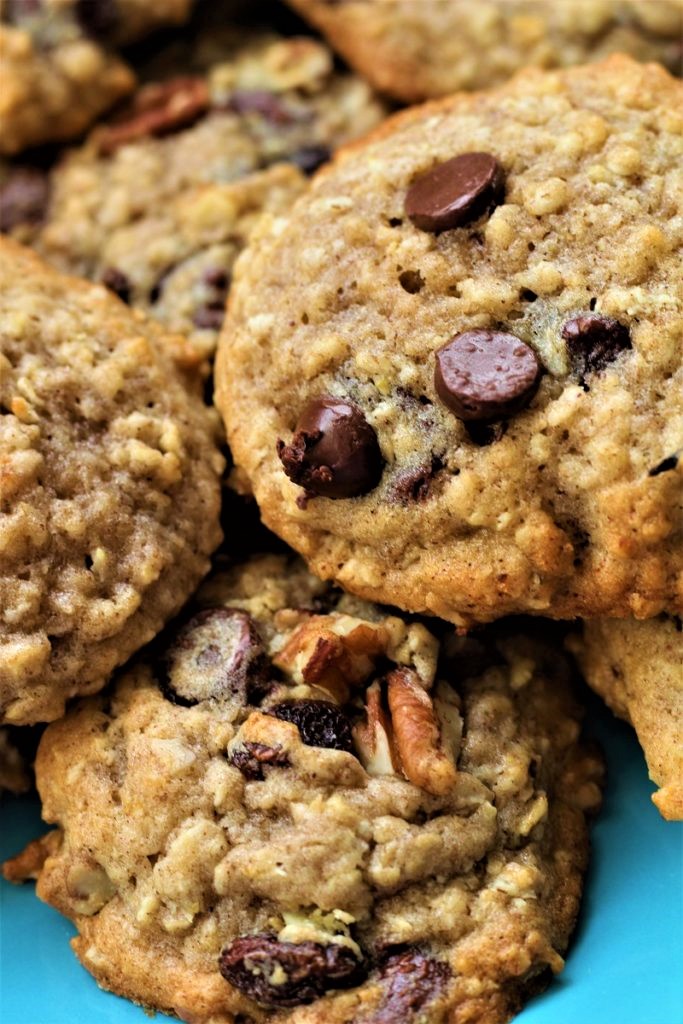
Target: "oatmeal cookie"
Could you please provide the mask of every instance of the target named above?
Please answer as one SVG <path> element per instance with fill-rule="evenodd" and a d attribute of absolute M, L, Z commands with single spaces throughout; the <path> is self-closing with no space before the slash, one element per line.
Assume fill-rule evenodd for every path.
<path fill-rule="evenodd" d="M 0 61 L 2 65 L 2 88 L 0 92 L 0 152 L 11 154 L 42 143 L 73 138 L 82 132 L 102 113 L 135 87 L 135 75 L 111 48 L 138 38 L 157 25 L 180 23 L 189 14 L 190 0 L 3 0 L 0 4 Z"/>
<path fill-rule="evenodd" d="M 149 640 L 181 606 L 210 566 L 208 557 L 220 541 L 219 496 L 223 460 L 216 445 L 217 431 L 213 415 L 193 391 L 197 356 L 186 342 L 131 311 L 104 288 L 58 274 L 29 250 L 6 238 L 0 241 L 0 719 L 17 725 L 54 719 L 62 713 L 66 698 L 100 688 L 113 669 Z M 173 362 L 184 359 L 185 371 Z"/>
<path fill-rule="evenodd" d="M 584 623 L 582 634 L 571 637 L 569 645 L 577 657 L 587 681 L 606 701 L 615 713 L 634 726 L 645 755 L 651 779 L 661 788 L 651 798 L 664 817 L 671 820 L 683 820 L 683 632 L 680 618 L 661 617 L 643 622 L 600 620 Z"/>
<path fill-rule="evenodd" d="M 223 59 L 204 71 L 142 86 L 129 108 L 114 121 L 96 129 L 84 147 L 71 153 L 44 182 L 42 211 L 28 203 L 29 222 L 19 197 L 39 189 L 35 170 L 28 181 L 24 169 L 8 181 L 14 200 L 6 216 L 7 230 L 27 238 L 58 268 L 104 282 L 129 304 L 152 314 L 169 328 L 186 333 L 209 354 L 214 350 L 233 264 L 260 212 L 285 213 L 306 185 L 306 174 L 329 157 L 331 149 L 376 125 L 384 111 L 363 82 L 353 76 L 335 72 L 330 52 L 322 44 L 310 39 L 240 34 L 223 37 Z"/>
<path fill-rule="evenodd" d="M 662 69 L 614 56 L 604 63 L 558 72 L 527 71 L 498 91 L 455 97 L 401 113 L 320 173 L 289 215 L 263 221 L 237 270 L 217 364 L 217 400 L 226 421 L 241 488 L 251 484 L 266 524 L 306 557 L 315 572 L 362 596 L 467 624 L 521 611 L 557 617 L 646 617 L 683 608 L 683 442 L 683 234 L 683 86 Z"/>
<path fill-rule="evenodd" d="M 39 870 L 38 894 L 76 922 L 74 950 L 102 986 L 189 1021 L 231 1024 L 239 1020 L 288 1024 L 414 1024 L 454 1019 L 501 1022 L 560 968 L 576 914 L 587 853 L 586 814 L 600 804 L 601 760 L 578 743 L 579 713 L 568 690 L 563 658 L 520 637 L 489 636 L 475 659 L 449 636 L 440 641 L 422 625 L 343 595 L 308 574 L 300 562 L 269 555 L 217 574 L 204 588 L 191 615 L 168 632 L 154 659 L 136 664 L 119 678 L 111 693 L 87 700 L 45 732 L 36 762 L 45 819 L 58 826 L 41 858 L 34 847 L 4 868 L 12 880 Z"/>
<path fill-rule="evenodd" d="M 643 60 L 657 60 L 681 72 L 683 29 L 683 0 L 509 0 L 378 0 L 287 0 L 298 11 L 325 34 L 331 44 L 378 89 L 408 103 L 446 95 L 461 89 L 481 89 L 500 83 L 524 66 L 563 67 L 599 59 L 618 51 Z"/>

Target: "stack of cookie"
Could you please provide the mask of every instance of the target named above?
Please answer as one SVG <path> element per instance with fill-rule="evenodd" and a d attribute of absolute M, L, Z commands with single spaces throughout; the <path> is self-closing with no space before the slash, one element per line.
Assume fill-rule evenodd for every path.
<path fill-rule="evenodd" d="M 37 878 L 37 893 L 76 923 L 75 953 L 103 987 L 196 1024 L 499 1024 L 561 969 L 578 910 L 588 851 L 587 820 L 601 805 L 602 756 L 582 738 L 569 646 L 591 685 L 639 731 L 663 816 L 683 819 L 683 175 L 683 86 L 662 67 L 610 51 L 675 63 L 683 3 L 360 2 L 292 1 L 359 72 L 339 71 L 327 46 L 279 11 L 247 27 L 234 10 L 207 3 L 184 33 L 127 55 L 144 85 L 68 153 L 22 153 L 0 171 L 0 517 L 0 724 L 49 723 L 36 753 L 36 777 L 45 820 L 56 827 L 4 865 L 7 879 Z M 151 25 L 187 17 L 189 4 L 26 3 L 3 7 L 15 100 L 5 105 L 4 153 L 79 133 L 124 91 L 89 91 L 73 50 L 107 55 Z M 0 783 L 24 786 L 22 769 L 0 731 Z M 398 101 L 433 100 L 393 115 L 372 86 Z M 64 95 L 52 83 L 56 67 L 70 82 Z M 271 534 L 253 527 L 254 507 Z"/>

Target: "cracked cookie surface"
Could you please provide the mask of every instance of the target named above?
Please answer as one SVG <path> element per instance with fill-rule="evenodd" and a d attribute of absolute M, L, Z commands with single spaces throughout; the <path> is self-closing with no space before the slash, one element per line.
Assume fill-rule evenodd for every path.
<path fill-rule="evenodd" d="M 666 616 L 642 622 L 599 620 L 584 623 L 581 634 L 571 637 L 570 647 L 577 657 L 586 680 L 605 700 L 614 712 L 634 726 L 645 755 L 651 779 L 661 788 L 651 798 L 664 817 L 671 820 L 683 820 L 683 633 L 680 618 Z"/>
<path fill-rule="evenodd" d="M 217 363 L 217 392 L 242 486 L 251 484 L 266 524 L 306 557 L 315 572 L 362 596 L 469 625 L 519 611 L 558 617 L 646 617 L 683 608 L 683 428 L 682 131 L 683 86 L 662 69 L 614 56 L 604 63 L 560 72 L 528 71 L 497 91 L 442 100 L 398 114 L 359 146 L 350 146 L 319 175 L 288 217 L 263 221 L 237 270 Z"/>
<path fill-rule="evenodd" d="M 219 432 L 213 414 L 200 399 L 197 368 L 200 358 L 183 338 L 171 335 L 123 305 L 104 288 L 57 273 L 31 251 L 8 239 L 0 239 L 0 678 L 0 719 L 20 725 L 59 717 L 69 696 L 98 690 L 114 668 L 149 640 L 180 607 L 209 568 L 209 556 L 219 542 L 220 479 L 224 463 L 217 446 Z"/>
<path fill-rule="evenodd" d="M 101 984 L 152 1008 L 168 1009 L 187 1021 L 359 1024 L 467 1019 L 498 1024 L 560 968 L 578 906 L 587 852 L 586 815 L 599 806 L 602 761 L 578 742 L 580 713 L 571 696 L 561 655 L 519 635 L 483 634 L 475 649 L 449 632 L 440 641 L 422 624 L 352 598 L 312 577 L 298 560 L 265 555 L 216 573 L 201 589 L 195 607 L 167 633 L 155 656 L 126 670 L 110 692 L 88 700 L 45 731 L 36 770 L 45 818 L 59 829 L 4 868 L 13 880 L 39 871 L 38 893 L 77 923 L 74 951 Z"/>
<path fill-rule="evenodd" d="M 98 126 L 84 146 L 67 155 L 43 182 L 41 211 L 31 200 L 39 187 L 35 172 L 18 171 L 5 187 L 15 199 L 7 214 L 8 230 L 29 241 L 60 269 L 104 282 L 129 304 L 151 314 L 169 328 L 188 334 L 211 355 L 222 319 L 233 264 L 261 211 L 284 214 L 306 186 L 306 174 L 328 159 L 334 147 L 376 126 L 385 111 L 362 80 L 334 70 L 331 52 L 321 43 L 304 37 L 280 38 L 265 33 L 225 32 L 200 37 L 186 55 L 187 74 L 145 84 L 114 121 Z"/>
<path fill-rule="evenodd" d="M 135 74 L 112 48 L 137 38 L 159 25 L 181 23 L 189 12 L 190 0 L 39 0 L 4 0 L 0 7 L 0 59 L 2 63 L 2 89 L 0 93 L 0 152 L 13 154 L 31 146 L 76 137 L 100 115 L 135 86 Z"/>
<path fill-rule="evenodd" d="M 378 89 L 409 103 L 446 95 L 461 89 L 481 89 L 500 83 L 524 66 L 563 67 L 603 58 L 611 53 L 626 53 L 639 60 L 658 60 L 680 74 L 682 61 L 683 11 L 682 0 L 562 0 L 559 4 L 542 0 L 393 0 L 379 3 L 374 0 L 347 0 L 343 4 L 329 0 L 287 0 L 326 35 L 332 45 Z"/>

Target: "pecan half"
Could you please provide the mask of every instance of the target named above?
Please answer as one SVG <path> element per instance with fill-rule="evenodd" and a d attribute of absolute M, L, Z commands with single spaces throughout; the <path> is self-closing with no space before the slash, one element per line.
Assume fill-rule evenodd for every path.
<path fill-rule="evenodd" d="M 399 668 L 389 673 L 387 680 L 388 701 L 396 745 L 404 773 L 411 782 L 430 793 L 439 796 L 445 796 L 455 783 L 457 774 L 452 752 L 444 741 L 441 726 L 431 697 L 423 688 L 416 673 L 409 669 Z"/>
<path fill-rule="evenodd" d="M 274 664 L 296 683 L 304 683 L 324 689 L 340 704 L 348 700 L 351 688 L 367 679 L 373 669 L 375 658 L 386 651 L 389 639 L 386 629 L 380 624 L 368 623 L 350 616 L 329 614 L 325 616 L 312 616 L 299 626 L 273 659 Z"/>
<path fill-rule="evenodd" d="M 175 78 L 165 82 L 148 84 L 139 90 L 130 106 L 114 121 L 101 127 L 94 135 L 98 150 L 102 155 L 110 154 L 123 145 L 149 136 L 162 136 L 193 124 L 210 107 L 210 95 L 207 83 L 203 78 L 186 76 Z"/>

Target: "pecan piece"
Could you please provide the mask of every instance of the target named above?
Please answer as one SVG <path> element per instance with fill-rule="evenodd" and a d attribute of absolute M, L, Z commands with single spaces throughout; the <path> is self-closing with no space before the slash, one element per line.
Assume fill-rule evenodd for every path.
<path fill-rule="evenodd" d="M 140 89 L 130 106 L 114 121 L 101 127 L 94 136 L 100 154 L 109 155 L 121 146 L 137 140 L 152 136 L 162 136 L 192 124 L 210 108 L 210 96 L 207 83 L 203 78 L 186 76 L 172 79 L 166 82 L 149 84 Z"/>
<path fill-rule="evenodd" d="M 444 741 L 441 726 L 431 698 L 421 685 L 415 672 L 405 668 L 398 668 L 387 675 L 388 700 L 395 740 L 404 773 L 411 782 L 435 796 L 445 796 L 455 783 L 457 774 L 452 752 Z"/>
<path fill-rule="evenodd" d="M 381 684 L 376 680 L 366 691 L 366 717 L 364 722 L 357 723 L 353 728 L 353 738 L 360 761 L 369 775 L 401 774 L 401 763 L 395 744 L 389 718 L 382 704 Z"/>
<path fill-rule="evenodd" d="M 282 670 L 296 683 L 304 683 L 324 689 L 338 702 L 345 703 L 348 699 L 351 687 L 365 681 L 372 671 L 375 658 L 386 651 L 389 641 L 388 633 L 382 625 L 365 622 L 350 616 L 329 614 L 325 616 L 312 616 L 294 631 L 286 643 L 273 659 L 275 665 Z"/>

